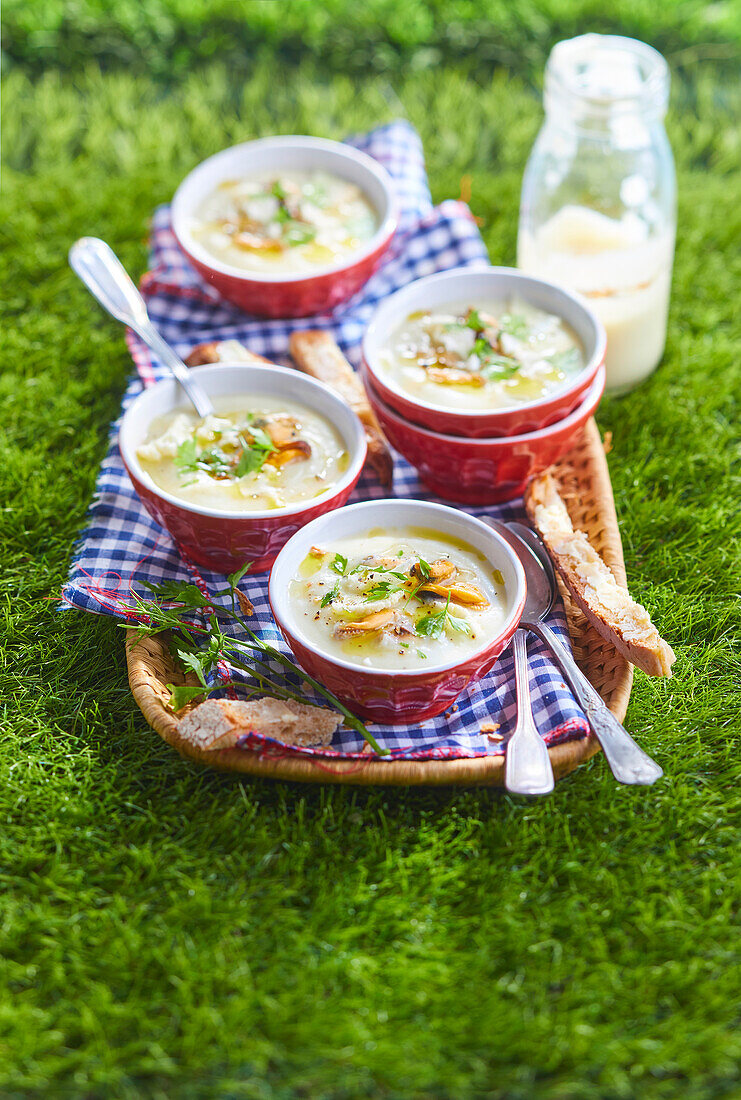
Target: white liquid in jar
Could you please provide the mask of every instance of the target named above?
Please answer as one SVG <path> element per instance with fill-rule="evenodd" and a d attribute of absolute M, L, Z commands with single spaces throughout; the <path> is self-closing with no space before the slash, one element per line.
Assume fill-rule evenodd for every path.
<path fill-rule="evenodd" d="M 627 390 L 645 378 L 655 369 L 662 355 L 665 343 L 674 243 L 673 228 L 658 236 L 648 237 L 644 222 L 629 214 L 618 221 L 583 206 L 565 205 L 533 234 L 522 230 L 518 242 L 518 266 L 525 272 L 566 286 L 585 297 L 604 325 L 607 333 L 606 373 L 608 390 Z"/>

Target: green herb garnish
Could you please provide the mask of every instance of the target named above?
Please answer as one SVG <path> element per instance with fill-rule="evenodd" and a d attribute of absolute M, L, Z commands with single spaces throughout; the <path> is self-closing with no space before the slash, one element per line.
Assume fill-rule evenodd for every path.
<path fill-rule="evenodd" d="M 330 568 L 335 572 L 341 576 L 345 575 L 347 569 L 348 561 L 346 557 L 339 553 L 336 553 L 333 560 L 330 564 Z"/>
<path fill-rule="evenodd" d="M 240 636 L 234 637 L 223 632 L 219 624 L 219 616 L 228 616 L 228 611 L 212 609 L 208 599 L 194 584 L 168 581 L 160 585 L 146 584 L 155 599 L 146 600 L 135 593 L 129 611 L 136 620 L 120 624 L 123 629 L 134 631 L 139 638 L 171 632 L 171 649 L 182 666 L 196 674 L 199 685 L 167 685 L 171 693 L 168 705 L 175 712 L 196 698 L 203 698 L 228 686 L 235 686 L 252 695 L 259 694 L 316 705 L 293 686 L 297 680 L 309 686 L 342 715 L 346 725 L 357 732 L 381 756 L 389 752 L 382 748 L 360 720 L 331 692 L 278 650 L 254 633 L 243 616 L 234 610 L 234 617 L 242 630 Z M 248 674 L 251 684 L 234 684 L 222 680 L 207 686 L 207 676 L 224 662 Z M 237 603 L 236 578 L 241 578 L 248 565 L 227 578 L 233 606 Z M 287 670 L 288 678 L 281 678 L 274 668 L 278 664 Z M 194 615 L 200 618 L 203 625 L 192 621 Z"/>
<path fill-rule="evenodd" d="M 516 360 L 503 356 L 495 350 L 489 341 L 483 337 L 477 337 L 473 347 L 473 353 L 479 358 L 481 365 L 481 372 L 489 381 L 495 381 L 514 375 L 520 368 L 520 364 Z"/>
<path fill-rule="evenodd" d="M 316 227 L 297 221 L 293 220 L 285 223 L 286 227 L 283 231 L 283 239 L 289 246 L 296 246 L 309 243 L 315 239 L 317 234 Z"/>
<path fill-rule="evenodd" d="M 468 310 L 465 320 L 465 326 L 472 329 L 476 332 L 483 332 L 487 326 L 484 323 L 477 309 L 472 308 Z"/>
<path fill-rule="evenodd" d="M 380 599 L 384 599 L 395 593 L 403 590 L 403 586 L 399 585 L 395 585 L 389 580 L 379 582 L 371 587 L 366 593 L 364 597 L 366 602 L 372 602 Z"/>
<path fill-rule="evenodd" d="M 423 559 L 419 558 L 417 564 L 417 568 L 419 572 L 420 576 L 423 581 L 427 581 L 429 579 L 431 571 L 431 565 Z"/>
<path fill-rule="evenodd" d="M 470 634 L 470 626 L 466 620 L 450 614 L 449 610 L 450 604 L 450 594 L 448 594 L 445 606 L 441 611 L 429 614 L 416 622 L 416 632 L 420 635 L 430 637 L 434 639 L 439 639 L 447 627 L 462 633 Z"/>
<path fill-rule="evenodd" d="M 571 348 L 555 353 L 548 357 L 547 361 L 556 369 L 566 373 L 575 369 L 581 366 L 581 354 L 577 348 Z"/>
<path fill-rule="evenodd" d="M 525 339 L 528 335 L 528 325 L 525 317 L 518 314 L 503 314 L 499 319 L 498 324 L 500 331 L 519 339 Z"/>
<path fill-rule="evenodd" d="M 335 600 L 339 594 L 339 579 L 330 591 L 325 594 L 321 601 L 320 606 L 324 608 Z"/>
<path fill-rule="evenodd" d="M 183 472 L 196 470 L 198 454 L 196 443 L 194 439 L 187 439 L 178 446 L 174 460 L 174 464 Z"/>

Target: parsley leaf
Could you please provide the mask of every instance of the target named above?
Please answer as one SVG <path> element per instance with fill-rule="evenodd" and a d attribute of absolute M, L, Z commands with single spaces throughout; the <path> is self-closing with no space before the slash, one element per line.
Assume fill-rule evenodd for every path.
<path fill-rule="evenodd" d="M 418 571 L 422 581 L 426 581 L 430 578 L 431 568 L 430 564 L 423 559 L 419 558 L 417 563 Z"/>
<path fill-rule="evenodd" d="M 499 330 L 519 339 L 525 339 L 528 334 L 528 325 L 525 317 L 518 314 L 503 314 L 499 319 Z"/>
<path fill-rule="evenodd" d="M 420 635 L 430 637 L 434 640 L 439 639 L 448 626 L 454 630 L 466 634 L 470 633 L 470 626 L 466 620 L 450 614 L 449 610 L 450 604 L 450 594 L 448 597 L 445 606 L 441 611 L 429 614 L 416 622 L 416 632 Z"/>
<path fill-rule="evenodd" d="M 251 438 L 248 442 L 243 436 L 241 441 L 252 447 L 269 451 L 274 450 L 274 445 L 270 436 L 260 427 L 256 425 L 250 425 L 249 434 Z"/>
<path fill-rule="evenodd" d="M 555 353 L 547 358 L 547 361 L 555 368 L 565 373 L 576 369 L 581 366 L 581 355 L 578 349 L 574 347 Z"/>
<path fill-rule="evenodd" d="M 370 602 L 381 599 L 384 599 L 397 592 L 402 590 L 402 585 L 394 585 L 392 581 L 387 580 L 379 582 L 371 587 L 366 593 L 364 597 L 366 602 Z"/>
<path fill-rule="evenodd" d="M 235 471 L 235 476 L 239 478 L 260 470 L 266 460 L 267 454 L 264 450 L 245 446 Z"/>
<path fill-rule="evenodd" d="M 286 227 L 283 231 L 283 238 L 288 245 L 292 246 L 296 246 L 309 243 L 314 240 L 317 234 L 316 227 L 293 220 L 286 223 Z"/>
<path fill-rule="evenodd" d="M 476 332 L 483 332 L 486 327 L 477 309 L 472 308 L 469 309 L 465 319 L 465 326 L 472 329 Z"/>
<path fill-rule="evenodd" d="M 269 436 L 261 427 L 251 426 L 249 430 L 249 441 L 244 435 L 240 435 L 240 440 L 243 445 L 243 451 L 235 471 L 235 477 L 242 477 L 261 469 L 269 454 L 275 448 Z"/>
<path fill-rule="evenodd" d="M 339 594 L 339 579 L 330 591 L 325 594 L 321 601 L 320 606 L 323 608 L 330 604 Z"/>
<path fill-rule="evenodd" d="M 478 337 L 475 342 L 472 351 L 479 358 L 481 365 L 481 372 L 488 380 L 493 381 L 512 376 L 521 368 L 519 362 L 510 358 L 503 356 L 496 352 L 489 341 L 483 337 Z"/>
<path fill-rule="evenodd" d="M 197 446 L 195 440 L 191 438 L 184 441 L 178 446 L 174 460 L 174 464 L 183 472 L 197 470 L 197 463 L 198 457 Z"/>
<path fill-rule="evenodd" d="M 330 564 L 330 568 L 335 572 L 341 576 L 345 575 L 347 569 L 348 561 L 346 557 L 336 552 L 334 559 Z"/>
<path fill-rule="evenodd" d="M 452 629 L 458 632 L 466 634 L 466 635 L 470 633 L 470 628 L 469 623 L 464 619 L 447 613 L 447 624 Z"/>
<path fill-rule="evenodd" d="M 443 611 L 432 613 L 418 620 L 416 624 L 416 631 L 418 635 L 425 636 L 435 639 L 439 639 L 444 631 L 447 612 L 446 608 Z"/>

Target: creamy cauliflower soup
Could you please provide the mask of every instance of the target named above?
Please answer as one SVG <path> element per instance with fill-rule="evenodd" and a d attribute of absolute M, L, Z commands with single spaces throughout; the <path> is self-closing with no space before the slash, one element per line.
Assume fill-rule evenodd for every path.
<path fill-rule="evenodd" d="M 138 461 L 159 488 L 187 502 L 209 509 L 244 512 L 269 510 L 316 498 L 337 483 L 348 468 L 349 455 L 338 432 L 325 417 L 299 404 L 275 398 L 243 396 L 216 400 L 216 413 L 200 420 L 195 413 L 181 409 L 152 421 L 146 441 L 136 449 Z"/>
<path fill-rule="evenodd" d="M 453 409 L 498 409 L 540 399 L 561 388 L 586 365 L 583 350 L 577 337 L 563 320 L 517 299 L 505 303 L 478 305 L 463 304 L 446 308 L 412 313 L 396 330 L 379 354 L 380 375 L 386 377 L 407 393 L 430 404 Z"/>
<path fill-rule="evenodd" d="M 393 669 L 418 668 L 448 661 L 453 663 L 482 648 L 499 632 L 506 618 L 507 603 L 503 576 L 482 554 L 462 541 L 425 529 L 411 527 L 384 531 L 376 530 L 311 548 L 289 589 L 297 625 L 317 648 L 330 655 L 362 665 Z"/>
<path fill-rule="evenodd" d="M 235 267 L 262 273 L 296 274 L 335 264 L 367 243 L 378 229 L 377 213 L 361 189 L 348 181 L 324 172 L 297 172 L 271 174 L 224 182 L 212 192 L 197 211 L 192 230 L 194 238 L 214 257 Z"/>

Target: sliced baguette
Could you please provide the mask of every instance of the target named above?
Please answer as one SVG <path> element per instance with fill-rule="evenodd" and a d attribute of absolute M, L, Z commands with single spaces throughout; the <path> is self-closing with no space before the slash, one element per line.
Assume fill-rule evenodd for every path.
<path fill-rule="evenodd" d="M 214 341 L 196 345 L 184 361 L 187 366 L 191 367 L 222 362 L 240 362 L 262 364 L 269 364 L 271 361 L 249 350 L 237 340 L 227 340 L 225 341 Z"/>
<path fill-rule="evenodd" d="M 248 733 L 257 733 L 296 746 L 328 746 L 340 722 L 340 717 L 336 712 L 290 700 L 282 700 L 266 697 L 254 701 L 206 700 L 187 714 L 178 724 L 178 734 L 195 747 L 205 751 L 214 751 L 235 746 L 240 737 Z"/>
<path fill-rule="evenodd" d="M 626 588 L 619 584 L 610 570 L 582 532 L 574 530 L 570 517 L 552 476 L 546 472 L 532 480 L 525 495 L 525 504 L 530 519 L 543 540 L 558 571 L 573 598 L 604 639 L 611 643 L 626 659 L 651 676 L 670 676 L 675 656 L 671 648 L 660 636 L 645 609 L 633 600 Z"/>
<path fill-rule="evenodd" d="M 290 352 L 299 369 L 326 384 L 346 400 L 364 425 L 368 446 L 368 460 L 384 486 L 390 489 L 393 479 L 393 459 L 388 445 L 373 411 L 370 407 L 363 383 L 346 358 L 330 333 L 318 329 L 293 333 L 290 339 Z"/>

